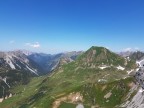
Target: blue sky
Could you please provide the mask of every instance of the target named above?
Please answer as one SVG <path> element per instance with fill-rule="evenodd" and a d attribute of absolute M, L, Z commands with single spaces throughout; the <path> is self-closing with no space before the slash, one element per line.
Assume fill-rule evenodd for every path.
<path fill-rule="evenodd" d="M 0 49 L 3 51 L 13 50 L 20 49 L 25 49 L 33 51 L 51 53 L 55 53 L 67 51 L 80 50 L 86 50 L 92 46 L 103 46 L 108 48 L 114 51 L 128 50 L 133 49 L 137 49 L 144 50 L 144 44 L 143 46 L 144 36 L 144 0 L 0 0 Z"/>

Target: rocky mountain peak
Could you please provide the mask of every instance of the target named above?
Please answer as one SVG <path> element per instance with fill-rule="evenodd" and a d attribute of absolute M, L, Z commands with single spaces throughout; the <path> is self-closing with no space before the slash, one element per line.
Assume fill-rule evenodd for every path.
<path fill-rule="evenodd" d="M 111 65 L 116 66 L 121 65 L 119 66 L 124 66 L 124 65 L 126 61 L 124 58 L 115 53 L 111 51 L 106 48 L 102 47 L 96 47 L 98 46 L 94 47 L 94 46 L 92 47 L 83 54 L 78 58 L 78 61 L 82 63 L 80 64 L 84 64 L 88 65 L 86 64 L 98 66 L 103 65 L 109 65 L 109 66 Z"/>

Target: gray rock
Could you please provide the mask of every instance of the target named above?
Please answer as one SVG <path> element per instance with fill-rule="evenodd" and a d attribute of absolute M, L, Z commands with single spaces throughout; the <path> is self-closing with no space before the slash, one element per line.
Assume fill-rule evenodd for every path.
<path fill-rule="evenodd" d="M 75 107 L 78 108 L 83 108 L 85 107 L 81 104 L 79 104 Z"/>

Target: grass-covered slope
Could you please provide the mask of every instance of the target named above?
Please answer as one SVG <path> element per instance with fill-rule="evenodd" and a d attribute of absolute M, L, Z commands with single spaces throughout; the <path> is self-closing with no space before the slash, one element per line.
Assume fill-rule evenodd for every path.
<path fill-rule="evenodd" d="M 47 88 L 50 86 L 42 85 L 44 84 L 46 79 L 41 77 L 42 78 L 35 78 L 26 86 L 19 86 L 15 88 L 13 88 L 11 92 L 16 93 L 13 97 L 6 100 L 2 103 L 0 103 L 1 108 L 34 108 L 32 107 L 41 108 L 55 108 L 56 105 L 53 103 L 61 101 L 60 102 L 60 106 L 59 104 L 58 108 L 75 108 L 75 106 L 80 102 L 78 101 L 71 102 L 73 101 L 69 100 L 73 98 L 74 97 L 69 98 L 71 93 L 76 94 L 76 93 L 80 93 L 82 97 L 82 99 L 81 101 L 85 107 L 86 108 L 91 108 L 91 106 L 96 106 L 99 108 L 114 108 L 114 107 L 123 103 L 126 98 L 126 96 L 129 92 L 130 87 L 131 89 L 131 84 L 133 80 L 132 78 L 125 79 L 108 83 L 102 84 L 104 83 L 88 83 L 81 85 L 71 86 L 70 88 L 66 87 L 61 90 L 62 88 L 59 86 L 53 87 L 53 89 L 51 88 Z M 42 79 L 45 79 L 45 80 L 42 81 Z"/>
<path fill-rule="evenodd" d="M 87 66 L 88 67 L 92 66 L 94 67 L 102 65 L 109 65 L 109 66 L 111 65 L 116 66 L 121 65 L 119 66 L 124 66 L 124 67 L 128 65 L 130 63 L 128 62 L 133 62 L 134 64 L 134 61 L 129 61 L 125 59 L 117 54 L 113 52 L 112 52 L 109 50 L 103 47 L 93 47 L 95 46 L 92 47 L 83 54 L 80 56 L 79 57 L 77 61 L 79 61 L 77 62 L 83 66 Z M 133 66 L 135 65 L 130 65 Z"/>
<path fill-rule="evenodd" d="M 1 104 L 0 102 L 0 107 L 3 108 L 17 108 L 21 106 L 22 105 L 27 102 L 27 98 L 28 99 L 35 94 L 38 93 L 39 86 L 41 82 L 45 77 L 35 77 L 37 78 L 33 78 L 30 82 L 29 84 L 25 85 L 18 85 L 12 88 L 11 88 L 10 92 L 14 95 L 12 97 L 6 100 L 4 100 Z"/>
<path fill-rule="evenodd" d="M 34 108 L 32 107 L 39 108 L 66 108 L 67 106 L 74 107 L 80 102 L 81 102 L 85 105 L 83 106 L 90 108 L 91 106 L 108 108 L 112 108 L 117 105 L 121 103 L 124 99 L 130 88 L 129 84 L 132 82 L 132 79 L 124 79 L 120 81 L 120 79 L 124 78 L 127 75 L 126 70 L 130 69 L 135 68 L 135 64 L 133 61 L 129 61 L 121 57 L 105 48 L 101 47 L 92 47 L 87 51 L 83 54 L 78 57 L 77 60 L 68 64 L 63 65 L 58 68 L 49 76 L 45 78 L 45 77 L 34 78 L 27 86 L 21 85 L 23 86 L 18 86 L 14 88 L 11 89 L 12 93 L 16 95 L 0 104 L 1 108 L 11 108 L 12 106 L 18 108 Z M 125 68 L 124 70 L 120 70 L 115 67 L 120 66 L 121 66 Z M 100 67 L 103 66 L 107 66 L 106 68 L 102 69 Z"/>

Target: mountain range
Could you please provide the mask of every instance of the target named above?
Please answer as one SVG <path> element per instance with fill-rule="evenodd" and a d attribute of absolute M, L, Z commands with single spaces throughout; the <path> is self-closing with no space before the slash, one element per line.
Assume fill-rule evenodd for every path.
<path fill-rule="evenodd" d="M 132 52 L 128 54 L 122 53 L 117 54 L 103 47 L 93 46 L 85 52 L 74 52 L 62 53 L 53 55 L 41 53 L 24 53 L 23 51 L 1 52 L 0 55 L 0 91 L 2 99 L 6 97 L 10 97 L 9 99 L 5 99 L 0 105 L 3 108 L 39 108 L 74 108 L 81 103 L 86 108 L 118 108 L 123 106 L 127 107 L 129 105 L 123 104 L 129 100 L 132 100 L 137 93 L 138 87 L 134 89 L 135 85 L 134 86 L 135 79 L 129 74 L 137 71 L 139 67 L 138 63 L 142 63 L 144 56 L 144 52 Z M 4 87 L 5 89 L 5 94 L 2 93 Z M 14 95 L 11 98 L 10 94 Z"/>
<path fill-rule="evenodd" d="M 62 53 L 53 55 L 41 53 L 30 53 L 29 51 L 29 54 L 24 52 L 20 50 L 17 51 L 4 52 L 0 52 L 0 69 L 3 70 L 4 70 L 4 69 L 8 71 L 9 70 L 23 70 L 31 72 L 33 74 L 37 75 L 41 75 L 46 74 L 50 72 L 57 67 L 57 66 L 62 58 L 64 58 L 67 62 L 70 61 L 68 62 L 75 60 L 76 56 L 77 56 L 83 52 L 76 52 Z"/>

